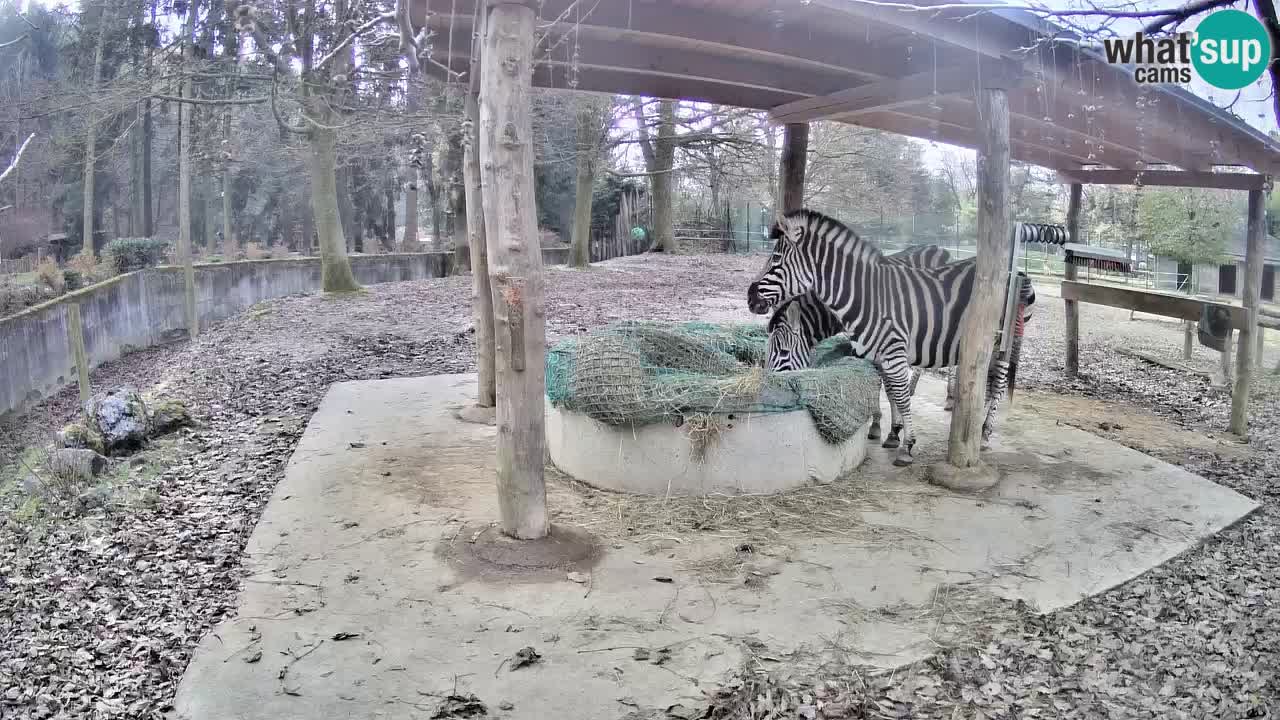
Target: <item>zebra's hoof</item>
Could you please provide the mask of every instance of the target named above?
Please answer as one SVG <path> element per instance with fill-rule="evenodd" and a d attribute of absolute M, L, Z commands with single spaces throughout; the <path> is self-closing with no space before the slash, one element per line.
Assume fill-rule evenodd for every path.
<path fill-rule="evenodd" d="M 880 429 L 875 427 L 871 427 L 868 432 L 867 439 L 872 440 L 876 440 L 880 439 L 881 433 Z"/>
<path fill-rule="evenodd" d="M 893 435 L 891 435 L 882 442 L 882 448 L 893 449 L 900 447 L 900 441 L 898 437 Z"/>
<path fill-rule="evenodd" d="M 954 408 L 954 401 L 949 399 L 944 404 L 944 411 L 951 412 Z"/>
<path fill-rule="evenodd" d="M 893 465 L 899 467 L 905 467 L 913 465 L 914 460 L 913 456 L 900 454 L 893 460 Z"/>

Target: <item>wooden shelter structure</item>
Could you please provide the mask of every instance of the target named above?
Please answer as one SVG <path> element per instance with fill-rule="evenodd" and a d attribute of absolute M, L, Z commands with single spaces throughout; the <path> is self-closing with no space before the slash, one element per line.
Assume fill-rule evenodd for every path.
<path fill-rule="evenodd" d="M 534 87 L 691 100 L 766 110 L 786 129 L 782 160 L 783 208 L 802 203 L 808 122 L 820 119 L 846 122 L 978 150 L 978 287 L 965 321 L 949 460 L 959 468 L 977 464 L 984 385 L 977 380 L 991 353 L 990 337 L 1000 313 L 1009 243 L 1008 170 L 1011 159 L 1057 169 L 1071 186 L 1072 227 L 1077 228 L 1081 183 L 1230 187 L 1250 192 L 1250 231 L 1232 428 L 1244 432 L 1261 277 L 1262 193 L 1280 167 L 1280 145 L 1246 123 L 1179 87 L 1137 85 L 1129 68 L 1112 65 L 1070 32 L 1026 11 L 920 0 L 911 5 L 847 0 L 419 0 L 409 8 L 414 25 L 432 29 L 428 72 L 470 88 L 479 138 L 468 145 L 480 168 L 467 177 L 468 208 L 483 206 L 484 229 L 471 227 L 473 251 L 490 265 L 474 264 L 478 314 L 494 313 L 495 327 L 500 489 L 505 531 L 519 537 L 536 537 L 547 528 L 542 499 L 542 321 L 541 271 L 533 225 L 528 88 Z M 482 334 L 480 345 L 481 385 L 496 374 Z M 1105 302 L 1078 288 L 1077 301 Z M 1069 324 L 1078 317 L 1069 301 Z M 481 402 L 493 394 L 482 386 Z"/>

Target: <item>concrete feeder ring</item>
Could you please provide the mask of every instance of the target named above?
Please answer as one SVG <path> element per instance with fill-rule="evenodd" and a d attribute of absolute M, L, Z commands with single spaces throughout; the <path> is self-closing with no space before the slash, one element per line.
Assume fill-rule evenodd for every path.
<path fill-rule="evenodd" d="M 828 483 L 853 470 L 865 459 L 869 419 L 856 434 L 839 443 L 830 443 L 820 435 L 808 410 L 773 413 L 710 413 L 697 416 L 696 422 L 667 422 L 620 426 L 608 425 L 579 412 L 559 409 L 547 402 L 546 437 L 550 459 L 557 468 L 580 481 L 599 488 L 651 495 L 684 495 L 773 493 L 797 488 L 812 482 Z"/>

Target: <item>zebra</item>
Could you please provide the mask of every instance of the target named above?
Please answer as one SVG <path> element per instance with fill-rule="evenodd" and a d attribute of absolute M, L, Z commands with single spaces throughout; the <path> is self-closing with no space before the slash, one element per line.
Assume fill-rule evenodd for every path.
<path fill-rule="evenodd" d="M 818 343 L 841 332 L 840 322 L 809 293 L 779 307 L 768 322 L 767 367 L 774 371 L 787 371 L 809 368 L 813 351 Z M 908 248 L 885 258 L 885 262 L 893 262 L 908 266 L 925 267 L 941 266 L 950 262 L 950 252 L 936 245 L 920 245 Z M 891 434 L 884 440 L 883 447 L 896 448 L 899 444 L 898 438 L 900 425 L 896 405 L 891 404 L 892 416 Z M 874 407 L 872 420 L 867 437 L 873 440 L 880 439 L 882 415 L 878 401 Z M 912 397 L 921 371 L 913 367 L 910 391 Z M 850 353 L 856 357 L 864 357 L 855 350 Z"/>
<path fill-rule="evenodd" d="M 775 311 L 768 324 L 767 365 L 773 371 L 801 370 L 810 366 L 813 349 L 822 341 L 843 332 L 841 322 L 809 292 L 785 303 Z M 1035 302 L 1034 289 L 1025 273 L 1019 272 L 1019 306 L 1022 310 L 1021 319 L 1011 340 L 1009 362 L 1002 363 L 993 355 L 988 371 L 986 390 L 987 397 L 992 399 L 982 429 L 984 448 L 994 432 L 995 413 L 1007 393 L 1012 396 L 1022 344 L 1022 329 L 1031 318 L 1031 307 Z M 892 449 L 900 446 L 899 436 L 902 428 L 896 406 L 891 403 L 892 423 L 889 435 L 883 440 L 882 447 Z M 867 437 L 873 440 L 880 439 L 882 415 L 877 402 Z M 945 411 L 952 410 L 955 387 L 954 368 L 948 368 Z M 921 370 L 912 367 L 908 395 L 913 398 Z M 850 344 L 849 354 L 855 357 L 866 357 L 866 351 Z M 886 262 L 899 256 L 885 257 Z M 973 259 L 959 261 L 973 264 Z"/>
<path fill-rule="evenodd" d="M 817 211 L 805 209 L 785 213 L 774 225 L 770 237 L 777 243 L 758 277 L 747 287 L 748 308 L 755 314 L 766 314 L 783 303 L 810 292 L 839 319 L 852 344 L 876 362 L 889 399 L 898 410 L 902 427 L 895 466 L 912 465 L 915 440 L 910 411 L 910 367 L 932 368 L 954 366 L 958 359 L 960 321 L 971 297 L 976 277 L 976 262 L 971 259 L 933 268 L 920 268 L 885 262 L 886 257 L 845 225 Z M 987 398 L 986 417 L 994 416 L 993 397 Z M 1000 373 L 1008 376 L 1007 365 Z"/>

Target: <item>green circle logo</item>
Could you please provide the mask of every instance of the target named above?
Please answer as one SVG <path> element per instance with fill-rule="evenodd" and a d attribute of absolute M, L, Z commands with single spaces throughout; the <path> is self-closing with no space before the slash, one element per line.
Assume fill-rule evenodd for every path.
<path fill-rule="evenodd" d="M 1257 81 L 1264 72 L 1271 57 L 1271 45 L 1269 36 L 1263 24 L 1251 14 L 1239 10 L 1225 9 L 1210 14 L 1197 26 L 1192 61 L 1199 75 L 1209 84 L 1220 89 L 1235 90 L 1243 88 Z"/>

